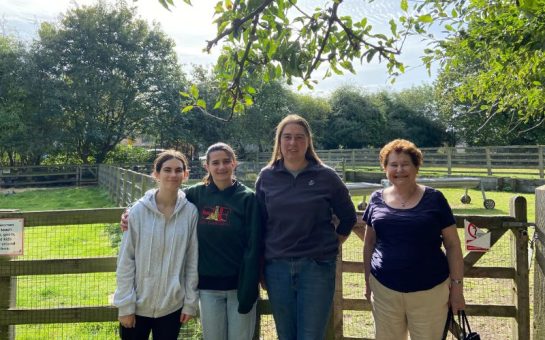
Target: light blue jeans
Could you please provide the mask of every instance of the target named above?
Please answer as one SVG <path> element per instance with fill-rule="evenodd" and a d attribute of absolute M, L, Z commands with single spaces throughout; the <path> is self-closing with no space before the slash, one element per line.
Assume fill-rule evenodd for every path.
<path fill-rule="evenodd" d="M 292 258 L 286 259 L 267 260 L 265 266 L 265 279 L 270 302 L 279 340 L 323 340 L 331 309 L 335 287 L 336 259 L 332 258 L 323 260 L 317 260 L 309 258 Z"/>
<path fill-rule="evenodd" d="M 230 290 L 226 291 L 216 290 L 200 290 L 200 316 L 203 332 L 203 336 L 204 340 L 251 340 L 254 334 L 256 318 L 256 307 L 255 303 L 250 313 L 245 314 L 238 313 L 238 305 L 237 290 Z"/>

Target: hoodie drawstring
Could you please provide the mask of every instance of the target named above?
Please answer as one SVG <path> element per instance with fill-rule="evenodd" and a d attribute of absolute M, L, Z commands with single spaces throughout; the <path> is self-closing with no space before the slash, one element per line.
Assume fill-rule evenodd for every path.
<path fill-rule="evenodd" d="M 169 261 L 169 268 L 167 268 L 168 271 L 166 272 L 170 273 L 170 268 L 172 265 L 173 260 L 172 257 L 174 252 L 174 248 L 175 240 L 176 239 L 175 235 L 172 235 L 171 240 L 170 248 Z M 174 215 L 174 222 L 173 226 L 177 226 L 176 225 L 178 214 L 178 212 L 175 212 Z"/>
<path fill-rule="evenodd" d="M 146 276 L 149 276 L 151 272 L 151 261 L 153 248 L 153 244 L 155 232 L 156 216 L 157 215 L 153 214 L 153 219 L 152 228 L 151 239 L 148 257 L 148 262 Z"/>

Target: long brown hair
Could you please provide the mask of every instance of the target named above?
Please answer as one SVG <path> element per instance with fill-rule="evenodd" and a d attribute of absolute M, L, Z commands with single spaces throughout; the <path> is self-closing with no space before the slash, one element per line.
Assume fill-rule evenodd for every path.
<path fill-rule="evenodd" d="M 310 126 L 307 120 L 300 116 L 296 114 L 290 114 L 281 120 L 278 124 L 276 128 L 276 132 L 273 152 L 270 160 L 268 164 L 270 166 L 274 164 L 278 160 L 283 158 L 281 151 L 280 145 L 281 141 L 281 135 L 286 125 L 291 124 L 297 124 L 304 128 L 309 144 L 305 154 L 306 159 L 315 161 L 319 164 L 323 163 L 315 151 L 313 144 L 312 133 Z"/>
<path fill-rule="evenodd" d="M 205 155 L 205 161 L 207 165 L 209 164 L 210 160 L 210 154 L 213 152 L 220 151 L 224 151 L 233 162 L 236 162 L 236 155 L 234 151 L 231 146 L 227 144 L 222 142 L 218 142 L 208 147 L 208 148 Z M 208 170 L 202 181 L 204 184 L 209 185 L 212 181 L 213 180 L 211 175 L 209 171 Z M 233 177 L 234 179 L 234 174 Z"/>

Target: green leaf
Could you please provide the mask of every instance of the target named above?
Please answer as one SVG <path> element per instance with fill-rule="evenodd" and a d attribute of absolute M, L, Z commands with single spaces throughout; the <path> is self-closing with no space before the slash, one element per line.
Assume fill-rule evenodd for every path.
<path fill-rule="evenodd" d="M 190 111 L 194 108 L 193 105 L 188 105 L 184 107 L 181 112 L 184 113 L 186 113 Z"/>
<path fill-rule="evenodd" d="M 197 100 L 197 106 L 202 107 L 200 108 L 206 109 L 206 107 L 207 105 L 205 100 L 201 99 Z"/>
<path fill-rule="evenodd" d="M 190 88 L 190 93 L 193 98 L 198 98 L 199 96 L 199 91 L 196 85 L 194 84 L 192 84 Z"/>
<path fill-rule="evenodd" d="M 189 98 L 190 96 L 190 94 L 186 92 L 180 91 L 179 94 L 184 97 Z"/>
<path fill-rule="evenodd" d="M 426 14 L 418 17 L 418 21 L 424 23 L 431 23 L 433 22 L 433 18 L 430 14 Z"/>
<path fill-rule="evenodd" d="M 392 18 L 389 22 L 391 31 L 394 36 L 397 35 L 397 26 L 394 20 Z"/>
<path fill-rule="evenodd" d="M 408 0 L 402 0 L 401 3 L 401 5 L 400 6 L 403 11 L 406 12 L 408 11 Z"/>
<path fill-rule="evenodd" d="M 229 21 L 225 21 L 223 22 L 222 22 L 220 26 L 218 28 L 218 33 L 222 33 L 225 29 L 229 23 Z"/>

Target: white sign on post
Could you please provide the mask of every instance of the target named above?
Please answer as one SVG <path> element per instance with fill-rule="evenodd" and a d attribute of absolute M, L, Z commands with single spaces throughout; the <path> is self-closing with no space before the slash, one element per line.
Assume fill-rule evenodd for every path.
<path fill-rule="evenodd" d="M 23 255 L 23 235 L 24 219 L 0 219 L 0 256 L 5 255 L 14 256 Z"/>
<path fill-rule="evenodd" d="M 491 232 L 485 232 L 472 223 L 467 220 L 464 220 L 465 232 L 465 236 L 466 250 L 474 252 L 485 252 L 490 249 L 491 237 Z"/>

